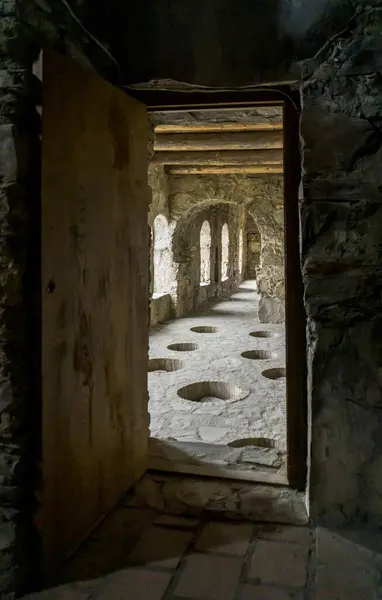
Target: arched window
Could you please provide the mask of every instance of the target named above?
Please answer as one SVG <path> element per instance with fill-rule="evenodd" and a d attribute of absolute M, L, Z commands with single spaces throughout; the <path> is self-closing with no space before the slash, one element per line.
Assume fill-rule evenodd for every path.
<path fill-rule="evenodd" d="M 171 238 L 166 217 L 162 215 L 158 215 L 155 219 L 153 225 L 153 239 L 154 249 L 153 253 L 154 271 L 154 295 L 161 295 L 169 292 L 169 278 L 172 266 L 171 243 Z"/>
<path fill-rule="evenodd" d="M 239 275 L 241 275 L 243 270 L 243 232 L 241 229 L 239 232 L 239 242 L 238 257 L 238 261 Z"/>
<path fill-rule="evenodd" d="M 201 228 L 200 233 L 200 284 L 209 284 L 211 281 L 211 262 L 210 258 L 211 252 L 211 231 L 210 226 L 208 221 L 204 221 Z"/>
<path fill-rule="evenodd" d="M 229 236 L 228 225 L 225 223 L 222 228 L 221 241 L 221 281 L 228 279 L 229 252 Z"/>

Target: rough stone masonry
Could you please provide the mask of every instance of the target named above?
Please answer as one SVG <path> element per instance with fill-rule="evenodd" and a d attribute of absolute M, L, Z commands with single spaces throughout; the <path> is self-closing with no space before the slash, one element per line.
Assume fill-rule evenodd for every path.
<path fill-rule="evenodd" d="M 329 44 L 322 56 L 318 56 L 305 64 L 304 80 L 301 86 L 302 109 L 301 132 L 303 143 L 303 181 L 301 197 L 302 266 L 308 322 L 308 340 L 309 398 L 312 410 L 310 493 L 311 516 L 320 520 L 348 525 L 358 520 L 379 522 L 382 515 L 382 479 L 380 473 L 382 450 L 382 359 L 381 248 L 382 215 L 381 202 L 382 180 L 382 2 L 358 3 L 359 15 L 340 36 Z"/>
<path fill-rule="evenodd" d="M 17 2 L 12 0 L 0 1 L 0 252 L 0 312 L 1 316 L 0 335 L 0 598 L 6 598 L 8 593 L 20 594 L 28 588 L 39 584 L 40 555 L 38 538 L 33 523 L 35 505 L 34 492 L 37 486 L 38 438 L 40 429 L 39 354 L 39 262 L 39 118 L 35 108 L 38 98 L 38 86 L 32 74 L 32 64 L 35 57 L 35 49 L 17 18 Z"/>

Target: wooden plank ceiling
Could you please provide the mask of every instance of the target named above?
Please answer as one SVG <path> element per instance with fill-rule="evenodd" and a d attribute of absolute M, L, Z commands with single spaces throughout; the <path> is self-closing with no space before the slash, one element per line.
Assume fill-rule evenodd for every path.
<path fill-rule="evenodd" d="M 166 170 L 173 175 L 204 174 L 238 174 L 253 175 L 283 172 L 283 118 L 281 106 L 259 106 L 248 109 L 213 109 L 188 112 L 172 111 L 156 112 L 151 115 L 155 131 L 154 152 L 151 162 L 165 165 Z"/>

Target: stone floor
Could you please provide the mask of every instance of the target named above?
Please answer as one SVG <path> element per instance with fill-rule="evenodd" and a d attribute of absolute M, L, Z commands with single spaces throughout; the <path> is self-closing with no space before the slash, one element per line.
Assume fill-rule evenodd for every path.
<path fill-rule="evenodd" d="M 149 405 L 151 434 L 154 438 L 225 445 L 250 438 L 273 439 L 280 450 L 286 449 L 285 351 L 285 325 L 263 324 L 258 322 L 256 313 L 258 300 L 255 281 L 245 281 L 231 297 L 220 301 L 197 314 L 154 327 L 150 336 L 150 357 L 152 369 L 178 368 L 172 371 L 155 370 L 149 373 Z M 221 382 L 229 385 L 220 389 L 210 385 L 189 387 L 197 382 Z M 174 344 L 193 344 L 197 348 L 178 351 L 167 348 Z M 215 327 L 217 332 L 201 333 L 192 331 L 194 327 Z M 182 399 L 177 392 L 185 387 L 185 395 L 194 399 Z M 254 359 L 241 356 L 243 352 L 254 352 Z M 221 392 L 225 399 L 213 397 L 217 390 Z M 262 374 L 270 370 L 270 377 L 282 376 L 274 379 L 268 378 Z M 250 336 L 255 331 L 259 336 Z M 159 359 L 171 359 L 164 362 Z"/>
<path fill-rule="evenodd" d="M 338 532 L 320 528 L 313 530 L 306 527 L 282 526 L 213 520 L 170 515 L 121 504 L 97 529 L 83 546 L 62 574 L 60 587 L 27 596 L 26 600 L 296 600 L 380 600 L 382 596 L 382 541 L 380 536 L 365 532 L 344 531 Z"/>

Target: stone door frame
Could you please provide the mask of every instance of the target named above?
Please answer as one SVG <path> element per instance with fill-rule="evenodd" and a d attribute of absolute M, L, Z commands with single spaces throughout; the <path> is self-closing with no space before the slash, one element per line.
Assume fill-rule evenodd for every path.
<path fill-rule="evenodd" d="M 258 105 L 283 105 L 283 126 L 284 142 L 283 146 L 284 174 L 284 230 L 286 301 L 286 324 L 287 418 L 288 479 L 289 486 L 300 491 L 306 491 L 307 475 L 307 360 L 306 337 L 306 315 L 303 302 L 303 285 L 300 260 L 299 192 L 301 177 L 301 160 L 299 130 L 300 108 L 300 99 L 297 87 L 281 86 L 271 90 L 255 88 L 231 91 L 186 92 L 127 88 L 128 93 L 147 106 L 148 113 L 165 110 L 182 111 L 211 108 L 242 108 Z"/>

